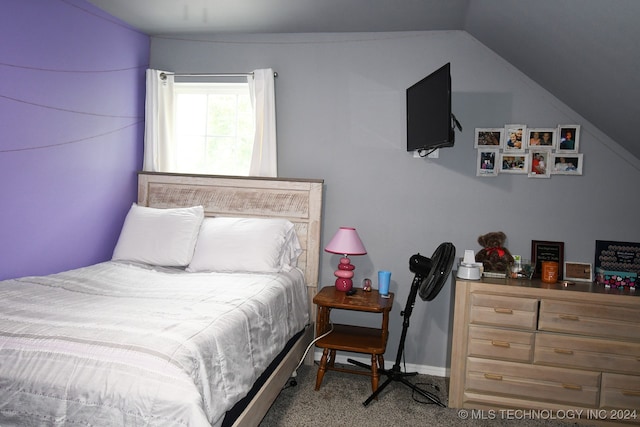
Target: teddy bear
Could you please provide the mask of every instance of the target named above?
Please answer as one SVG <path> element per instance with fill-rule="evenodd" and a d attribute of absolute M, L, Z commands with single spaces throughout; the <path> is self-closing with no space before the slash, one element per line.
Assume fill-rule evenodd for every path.
<path fill-rule="evenodd" d="M 476 254 L 475 258 L 476 262 L 482 262 L 485 271 L 505 272 L 508 265 L 513 264 L 514 259 L 508 249 L 504 246 L 507 238 L 506 234 L 500 230 L 496 232 L 490 232 L 478 237 L 478 242 L 483 248 Z"/>

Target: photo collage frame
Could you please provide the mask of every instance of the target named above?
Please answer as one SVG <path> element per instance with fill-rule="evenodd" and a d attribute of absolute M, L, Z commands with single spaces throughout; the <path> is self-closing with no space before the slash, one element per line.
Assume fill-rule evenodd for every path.
<path fill-rule="evenodd" d="M 501 128 L 475 128 L 474 146 L 477 150 L 477 176 L 490 177 L 500 174 L 519 174 L 526 175 L 531 178 L 549 178 L 553 175 L 582 175 L 583 165 L 583 154 L 579 152 L 580 125 L 559 125 L 554 128 L 530 128 L 524 124 L 507 124 Z"/>

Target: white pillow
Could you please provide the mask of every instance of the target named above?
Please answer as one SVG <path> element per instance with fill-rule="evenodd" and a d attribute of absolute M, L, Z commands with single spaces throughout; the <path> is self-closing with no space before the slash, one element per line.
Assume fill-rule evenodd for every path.
<path fill-rule="evenodd" d="M 207 218 L 203 221 L 192 261 L 186 270 L 190 272 L 208 271 L 225 272 L 235 271 L 252 272 L 276 272 L 289 269 L 296 266 L 297 260 L 302 251 L 294 228 L 294 224 L 285 219 L 255 218 L 236 218 L 216 217 Z"/>
<path fill-rule="evenodd" d="M 118 260 L 140 262 L 161 266 L 187 266 L 192 259 L 199 230 L 204 218 L 204 210 L 202 206 L 184 208 L 160 209 L 139 206 L 134 202 L 127 215 L 119 239 L 114 250 L 112 260 Z"/>

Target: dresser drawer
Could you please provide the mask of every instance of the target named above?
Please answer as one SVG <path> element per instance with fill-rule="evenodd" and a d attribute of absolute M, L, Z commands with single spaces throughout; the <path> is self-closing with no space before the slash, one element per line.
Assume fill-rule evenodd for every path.
<path fill-rule="evenodd" d="M 533 358 L 533 354 L 534 332 L 529 332 L 470 325 L 469 329 L 468 356 L 476 356 L 524 362 L 531 362 Z"/>
<path fill-rule="evenodd" d="M 465 391 L 474 391 L 534 400 L 591 407 L 598 407 L 599 401 L 600 373 L 580 370 L 573 370 L 551 367 L 499 361 L 469 357 L 467 363 Z"/>
<path fill-rule="evenodd" d="M 531 330 L 536 330 L 537 316 L 538 300 L 533 298 L 525 298 L 474 293 L 471 297 L 470 318 L 470 324 L 481 324 Z"/>
<path fill-rule="evenodd" d="M 606 373 L 602 373 L 602 386 L 601 407 L 610 408 L 632 408 L 636 409 L 640 412 L 640 376 L 634 376 Z M 640 423 L 640 413 L 637 414 L 636 422 Z"/>
<path fill-rule="evenodd" d="M 640 309 L 621 306 L 613 306 L 597 304 L 567 302 L 549 299 L 542 299 L 540 303 L 540 312 L 539 329 L 542 330 L 584 335 L 620 338 L 640 341 Z"/>
<path fill-rule="evenodd" d="M 621 373 L 638 374 L 640 370 L 640 343 L 633 343 L 593 338 L 571 336 L 538 332 L 535 338 L 534 363 L 605 371 Z"/>

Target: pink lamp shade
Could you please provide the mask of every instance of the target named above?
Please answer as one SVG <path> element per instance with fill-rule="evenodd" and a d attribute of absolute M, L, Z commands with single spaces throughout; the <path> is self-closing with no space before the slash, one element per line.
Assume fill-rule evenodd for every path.
<path fill-rule="evenodd" d="M 348 291 L 352 289 L 353 285 L 353 279 L 355 266 L 350 263 L 349 255 L 363 255 L 367 253 L 363 244 L 357 233 L 355 228 L 351 227 L 340 227 L 325 249 L 326 252 L 345 255 L 341 258 L 337 269 L 334 274 L 337 278 L 335 284 L 337 290 L 344 291 Z"/>

